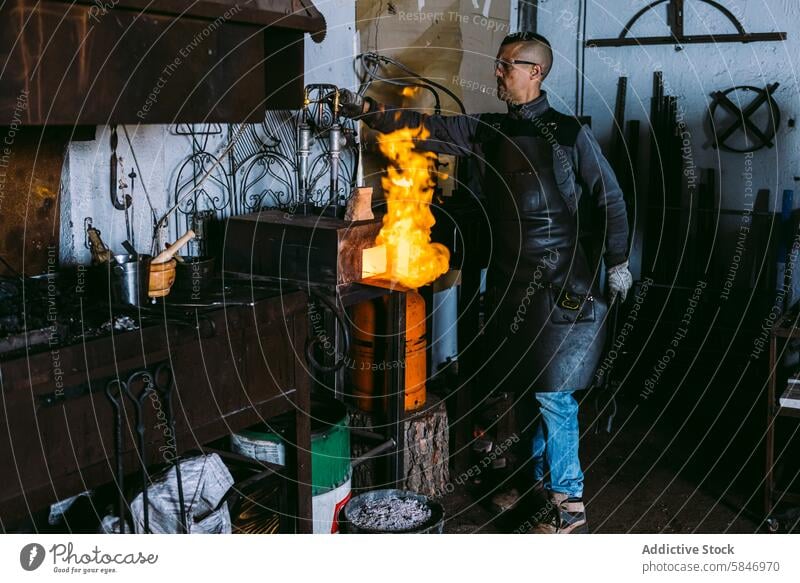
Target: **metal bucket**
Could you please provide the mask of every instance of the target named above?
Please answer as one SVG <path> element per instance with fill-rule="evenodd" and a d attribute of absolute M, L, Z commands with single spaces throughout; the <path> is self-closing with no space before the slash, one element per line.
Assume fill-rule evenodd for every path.
<path fill-rule="evenodd" d="M 151 256 L 147 255 L 138 255 L 138 259 L 131 255 L 115 255 L 117 263 L 111 266 L 111 296 L 114 302 L 138 306 L 147 305 L 150 301 L 148 296 L 149 280 L 149 271 Z"/>
<path fill-rule="evenodd" d="M 344 533 L 357 534 L 442 534 L 444 526 L 444 509 L 442 505 L 421 494 L 409 491 L 393 489 L 383 489 L 368 492 L 352 498 L 345 506 L 342 515 L 343 519 L 340 524 Z M 427 520 L 412 528 L 404 530 L 378 530 L 357 526 L 351 521 L 355 512 L 370 502 L 389 498 L 414 499 L 426 505 L 431 510 L 431 515 Z"/>

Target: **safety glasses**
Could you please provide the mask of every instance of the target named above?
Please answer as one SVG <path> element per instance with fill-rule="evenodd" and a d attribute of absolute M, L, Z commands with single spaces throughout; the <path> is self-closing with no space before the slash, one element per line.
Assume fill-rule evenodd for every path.
<path fill-rule="evenodd" d="M 509 60 L 501 59 L 496 59 L 494 62 L 494 71 L 501 67 L 504 73 L 509 73 L 515 65 L 538 65 L 538 63 L 533 62 L 525 60 L 517 60 L 513 59 Z"/>

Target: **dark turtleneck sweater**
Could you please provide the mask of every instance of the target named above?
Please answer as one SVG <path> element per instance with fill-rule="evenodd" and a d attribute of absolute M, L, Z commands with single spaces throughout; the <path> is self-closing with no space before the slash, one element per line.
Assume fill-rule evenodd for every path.
<path fill-rule="evenodd" d="M 529 102 L 521 104 L 507 104 L 508 114 L 512 119 L 523 119 L 530 120 L 540 116 L 550 109 L 546 91 L 541 91 L 540 96 Z"/>

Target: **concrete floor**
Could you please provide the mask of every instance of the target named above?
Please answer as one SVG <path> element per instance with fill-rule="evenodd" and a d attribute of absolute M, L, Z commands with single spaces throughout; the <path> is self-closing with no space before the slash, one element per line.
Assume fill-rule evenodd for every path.
<path fill-rule="evenodd" d="M 762 493 L 757 481 L 738 484 L 736 478 L 741 472 L 731 475 L 730 464 L 722 457 L 704 458 L 695 438 L 695 447 L 689 448 L 693 435 L 675 434 L 653 422 L 652 416 L 642 412 L 641 408 L 623 403 L 615 420 L 615 432 L 610 435 L 585 431 L 591 421 L 591 407 L 581 406 L 581 458 L 585 475 L 585 499 L 591 533 L 752 533 L 764 531 L 761 510 Z M 498 515 L 489 509 L 487 494 L 482 494 L 474 484 L 459 485 L 443 500 L 448 518 L 444 529 L 448 533 L 513 533 L 531 514 L 531 510 L 517 509 Z"/>

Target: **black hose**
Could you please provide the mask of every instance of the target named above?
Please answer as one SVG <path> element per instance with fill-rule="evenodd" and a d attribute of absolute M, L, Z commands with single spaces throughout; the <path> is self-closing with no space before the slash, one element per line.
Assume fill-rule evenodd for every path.
<path fill-rule="evenodd" d="M 325 337 L 321 338 L 317 335 L 306 340 L 305 351 L 307 360 L 312 367 L 320 372 L 328 373 L 338 371 L 347 361 L 346 355 L 349 354 L 350 346 L 350 332 L 345 320 L 344 314 L 331 302 L 329 298 L 311 290 L 307 290 L 314 301 L 318 301 L 326 306 L 332 313 L 341 332 L 343 343 L 343 348 L 342 352 L 345 356 L 337 360 L 331 365 L 324 365 L 318 362 L 314 354 L 315 346 L 323 344 Z M 313 322 L 311 327 L 314 328 Z"/>
<path fill-rule="evenodd" d="M 435 89 L 440 90 L 456 102 L 462 114 L 467 113 L 463 103 L 458 96 L 446 87 L 419 74 L 410 69 L 400 62 L 388 57 L 372 52 L 358 55 L 356 58 L 362 62 L 370 81 L 375 80 L 401 86 L 420 86 L 432 92 L 436 100 L 436 104 L 437 114 L 440 110 L 440 99 Z M 413 78 L 419 80 L 419 83 L 410 83 L 387 78 L 379 76 L 377 72 L 380 64 L 384 64 L 393 65 Z M 359 92 L 361 95 L 365 92 L 369 83 L 365 83 Z M 369 63 L 374 63 L 373 67 L 368 67 Z"/>

